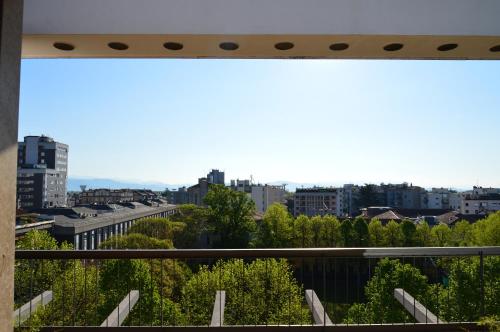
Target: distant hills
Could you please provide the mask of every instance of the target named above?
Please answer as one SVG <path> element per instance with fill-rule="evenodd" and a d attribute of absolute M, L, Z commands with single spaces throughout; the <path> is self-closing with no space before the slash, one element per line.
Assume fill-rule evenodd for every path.
<path fill-rule="evenodd" d="M 80 185 L 86 185 L 88 189 L 95 189 L 99 188 L 116 189 L 128 188 L 133 189 L 149 189 L 155 191 L 162 191 L 167 188 L 172 189 L 176 189 L 183 186 L 187 186 L 188 187 L 194 184 L 185 184 L 175 185 L 158 182 L 138 182 L 117 180 L 98 178 L 74 177 L 68 177 L 68 191 L 80 191 Z M 279 185 L 286 184 L 286 189 L 289 191 L 295 191 L 295 188 L 319 186 L 333 186 L 336 184 L 330 183 L 301 183 L 286 181 L 274 181 L 266 183 L 272 185 Z"/>
<path fill-rule="evenodd" d="M 171 189 L 175 189 L 184 185 L 172 185 L 159 182 L 135 182 L 115 180 L 111 179 L 91 178 L 84 178 L 68 177 L 68 191 L 80 191 L 80 185 L 86 185 L 88 190 L 89 189 L 105 188 L 110 189 L 120 189 L 124 188 L 135 189 L 149 189 L 155 191 L 162 191 L 167 188 Z"/>

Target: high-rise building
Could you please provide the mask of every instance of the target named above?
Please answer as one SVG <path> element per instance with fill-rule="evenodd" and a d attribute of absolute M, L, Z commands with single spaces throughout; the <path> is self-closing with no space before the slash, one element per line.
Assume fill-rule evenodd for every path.
<path fill-rule="evenodd" d="M 271 204 L 278 203 L 285 203 L 285 186 L 275 186 L 265 184 L 267 185 L 251 185 L 251 197 L 254 202 L 258 213 L 264 213 Z"/>
<path fill-rule="evenodd" d="M 207 178 L 208 183 L 213 184 L 217 184 L 224 185 L 225 183 L 225 177 L 224 172 L 222 172 L 217 169 L 212 169 L 210 173 L 208 173 L 206 178 Z"/>
<path fill-rule="evenodd" d="M 24 141 L 18 143 L 18 161 L 17 184 L 17 197 L 18 207 L 22 209 L 35 209 L 53 207 L 66 207 L 67 183 L 68 151 L 68 145 L 54 141 L 51 137 L 43 136 L 28 136 L 24 137 Z"/>

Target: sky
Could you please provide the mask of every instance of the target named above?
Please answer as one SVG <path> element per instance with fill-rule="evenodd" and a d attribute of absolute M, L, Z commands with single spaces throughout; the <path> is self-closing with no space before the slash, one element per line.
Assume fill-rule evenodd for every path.
<path fill-rule="evenodd" d="M 224 169 L 227 179 L 252 177 L 259 183 L 282 181 L 339 185 L 345 183 L 407 182 L 426 187 L 470 188 L 474 185 L 500 186 L 500 61 L 279 60 L 95 59 L 36 59 L 22 61 L 19 137 L 44 134 L 69 145 L 69 176 L 180 184 L 194 183 L 212 168 Z"/>

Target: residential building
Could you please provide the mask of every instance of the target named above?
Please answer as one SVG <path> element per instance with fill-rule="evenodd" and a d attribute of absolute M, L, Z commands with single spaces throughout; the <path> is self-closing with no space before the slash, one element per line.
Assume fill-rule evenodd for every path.
<path fill-rule="evenodd" d="M 18 142 L 17 196 L 17 202 L 18 208 L 26 210 L 51 207 L 66 207 L 67 183 L 68 151 L 68 145 L 54 141 L 51 137 L 43 136 L 25 136 L 23 142 Z"/>
<path fill-rule="evenodd" d="M 344 212 L 349 216 L 354 216 L 359 215 L 359 208 L 360 210 L 359 201 L 360 186 L 352 184 L 344 184 L 343 188 L 344 196 Z"/>
<path fill-rule="evenodd" d="M 209 190 L 210 185 L 212 185 L 212 184 L 208 182 L 207 178 L 199 178 L 198 180 L 198 184 L 192 186 L 187 189 L 188 195 L 188 203 L 192 204 L 199 205 L 199 206 L 204 205 L 203 201 Z"/>
<path fill-rule="evenodd" d="M 225 173 L 216 169 L 212 169 L 207 175 L 207 179 L 208 183 L 213 184 L 217 184 L 224 185 L 225 183 Z"/>
<path fill-rule="evenodd" d="M 278 203 L 285 203 L 285 195 L 286 191 L 284 185 L 280 186 L 269 185 L 253 185 L 251 188 L 251 197 L 255 204 L 257 213 L 264 213 L 271 204 Z"/>
<path fill-rule="evenodd" d="M 416 209 L 421 208 L 421 196 L 426 193 L 425 189 L 421 187 L 410 185 L 407 183 L 400 184 L 380 184 L 385 193 L 386 199 L 385 205 L 395 208 Z"/>
<path fill-rule="evenodd" d="M 81 192 L 77 194 L 76 205 L 89 204 L 100 204 L 121 203 L 130 202 L 134 201 L 134 194 L 132 190 L 128 189 L 90 189 Z"/>
<path fill-rule="evenodd" d="M 344 216 L 344 210 L 343 199 L 344 197 L 343 188 L 332 188 L 315 187 L 311 188 L 305 188 L 297 189 L 294 198 L 294 217 L 303 214 L 308 216 L 323 215 L 327 215 L 327 214 L 339 216 Z"/>
<path fill-rule="evenodd" d="M 472 193 L 467 193 L 463 194 L 461 204 L 460 213 L 466 215 L 486 215 L 492 212 L 499 211 L 500 209 L 500 193 L 494 191 L 476 190 L 474 189 Z"/>
<path fill-rule="evenodd" d="M 250 180 L 241 180 L 237 179 L 235 180 L 231 180 L 230 183 L 230 188 L 233 190 L 243 192 L 250 194 L 251 194 L 252 190 L 252 181 Z"/>
<path fill-rule="evenodd" d="M 171 190 L 167 189 L 164 193 L 165 196 L 167 200 L 170 204 L 187 204 L 189 201 L 189 196 L 187 188 L 184 186 L 185 187 L 181 187 L 176 190 Z"/>
<path fill-rule="evenodd" d="M 431 191 L 423 192 L 421 196 L 422 197 L 421 204 L 421 208 L 436 209 L 453 209 L 452 205 L 455 206 L 456 204 L 456 198 L 458 198 L 457 192 L 453 190 L 444 188 L 432 188 Z"/>

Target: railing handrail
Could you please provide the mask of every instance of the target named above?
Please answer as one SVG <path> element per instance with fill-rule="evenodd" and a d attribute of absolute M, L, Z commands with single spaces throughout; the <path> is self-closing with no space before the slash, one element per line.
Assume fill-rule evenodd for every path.
<path fill-rule="evenodd" d="M 276 258 L 337 257 L 359 257 L 370 258 L 393 257 L 434 257 L 457 256 L 495 256 L 500 255 L 500 246 L 485 246 L 481 247 L 396 247 L 356 248 L 287 248 L 255 249 L 132 249 L 86 250 L 16 250 L 15 259 L 151 259 L 155 258 L 174 259 L 219 258 Z"/>

